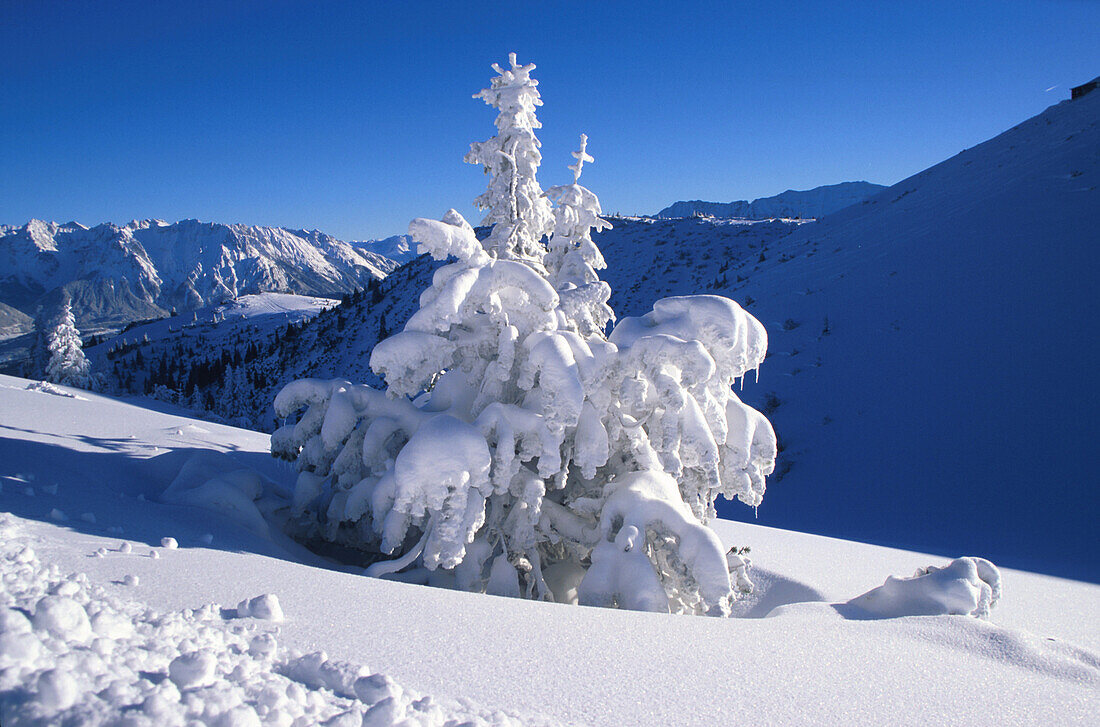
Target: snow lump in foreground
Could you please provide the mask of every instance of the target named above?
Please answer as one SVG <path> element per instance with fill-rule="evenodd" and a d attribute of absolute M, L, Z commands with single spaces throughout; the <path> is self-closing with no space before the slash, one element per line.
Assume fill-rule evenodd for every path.
<path fill-rule="evenodd" d="M 1002 595 L 1002 582 L 999 570 L 988 560 L 972 557 L 957 558 L 943 567 L 929 566 L 921 569 L 911 578 L 889 577 L 884 584 L 847 602 L 847 607 L 877 618 L 890 618 L 914 615 L 969 615 L 981 618 L 987 617 Z"/>

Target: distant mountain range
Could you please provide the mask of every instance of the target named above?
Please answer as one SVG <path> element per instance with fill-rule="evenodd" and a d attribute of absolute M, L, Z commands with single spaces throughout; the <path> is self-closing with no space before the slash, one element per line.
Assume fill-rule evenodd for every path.
<path fill-rule="evenodd" d="M 407 233 L 384 238 L 380 240 L 354 241 L 348 242 L 352 246 L 384 257 L 401 264 L 408 262 L 417 257 L 416 244 Z"/>
<path fill-rule="evenodd" d="M 406 234 L 378 240 L 345 242 L 321 232 L 183 220 L 172 224 L 157 220 L 134 221 L 122 227 L 107 223 L 90 228 L 75 222 L 62 224 L 33 220 L 22 226 L 0 226 L 0 341 L 28 333 L 37 310 L 54 306 L 65 292 L 71 297 L 79 326 L 86 333 L 115 330 L 131 322 L 163 317 L 173 309 L 184 311 L 215 305 L 248 294 L 274 292 L 336 298 L 366 285 L 416 257 L 415 246 Z M 863 200 L 884 187 L 864 182 L 848 182 L 801 192 L 789 191 L 773 197 L 745 203 L 678 202 L 657 214 L 664 218 L 689 217 L 700 214 L 723 218 L 816 218 Z"/>
<path fill-rule="evenodd" d="M 804 191 L 788 190 L 775 196 L 749 201 L 743 200 L 725 203 L 701 201 L 697 200 L 676 202 L 657 213 L 657 218 L 679 218 L 700 215 L 731 219 L 735 218 L 759 220 L 774 218 L 790 218 L 813 219 L 823 217 L 860 202 L 887 187 L 863 181 L 856 181 L 823 186 Z"/>
<path fill-rule="evenodd" d="M 22 226 L 0 226 L 0 303 L 0 325 L 9 335 L 28 323 L 20 314 L 31 317 L 67 292 L 72 298 L 79 325 L 85 332 L 117 328 L 131 321 L 162 317 L 171 309 L 190 310 L 230 300 L 249 293 L 280 292 L 323 297 L 338 297 L 383 277 L 398 265 L 396 261 L 317 231 L 209 223 L 189 219 L 172 224 L 157 220 L 135 221 L 122 227 L 107 223 L 90 228 L 74 222 L 62 224 L 33 220 Z"/>

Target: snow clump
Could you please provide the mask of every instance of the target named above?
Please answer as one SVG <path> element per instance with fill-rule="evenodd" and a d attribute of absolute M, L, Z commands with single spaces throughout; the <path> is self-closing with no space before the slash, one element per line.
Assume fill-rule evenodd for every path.
<path fill-rule="evenodd" d="M 240 602 L 237 607 L 237 616 L 243 618 L 250 617 L 258 619 L 276 622 L 284 621 L 284 615 L 277 597 L 272 594 L 265 594 L 251 599 L 247 599 Z"/>
<path fill-rule="evenodd" d="M 213 653 L 202 651 L 190 651 L 182 654 L 171 661 L 168 668 L 168 675 L 172 682 L 181 690 L 196 687 L 205 686 L 213 681 L 217 664 L 217 660 Z"/>
<path fill-rule="evenodd" d="M 917 615 L 968 615 L 985 619 L 1001 597 L 1002 583 L 1000 572 L 990 561 L 975 557 L 964 557 L 953 560 L 943 567 L 929 566 L 918 570 L 912 578 L 888 577 L 883 585 L 850 600 L 846 604 L 876 618 L 892 618 Z"/>
<path fill-rule="evenodd" d="M 87 641 L 92 633 L 89 617 L 83 606 L 72 599 L 64 596 L 52 595 L 41 598 L 35 607 L 33 621 L 35 628 L 48 632 L 54 636 L 77 642 Z"/>
<path fill-rule="evenodd" d="M 47 381 L 36 381 L 29 384 L 25 387 L 26 390 L 37 391 L 67 398 L 79 398 L 74 394 L 63 389 Z"/>

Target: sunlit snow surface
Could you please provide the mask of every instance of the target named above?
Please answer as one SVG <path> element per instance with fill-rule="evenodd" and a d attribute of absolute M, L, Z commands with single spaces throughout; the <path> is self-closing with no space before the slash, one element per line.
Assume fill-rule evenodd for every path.
<path fill-rule="evenodd" d="M 712 724 L 750 721 L 756 724 L 1089 724 L 1100 709 L 1100 586 L 1006 570 L 1004 595 L 988 621 L 959 615 L 857 620 L 840 604 L 883 583 L 888 575 L 910 577 L 918 567 L 945 564 L 943 558 L 723 521 L 716 528 L 727 545 L 752 545 L 756 591 L 738 606 L 739 619 L 666 616 L 539 603 L 406 585 L 318 567 L 318 560 L 288 541 L 251 532 L 240 517 L 157 501 L 187 463 L 198 461 L 248 490 L 233 473 L 251 469 L 263 492 L 251 503 L 268 517 L 278 518 L 279 493 L 293 480 L 293 472 L 268 456 L 268 436 L 146 409 L 84 392 L 76 399 L 28 387 L 26 380 L 0 376 L 0 511 L 0 607 L 0 718 L 4 725 L 149 718 L 152 723 L 288 724 L 299 716 L 312 723 L 343 715 L 348 724 L 389 724 L 403 718 L 425 724 L 461 723 Z"/>

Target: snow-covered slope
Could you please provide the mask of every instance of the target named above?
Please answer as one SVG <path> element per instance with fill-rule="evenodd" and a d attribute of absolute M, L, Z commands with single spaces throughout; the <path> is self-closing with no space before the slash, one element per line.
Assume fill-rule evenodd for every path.
<path fill-rule="evenodd" d="M 432 589 L 327 569 L 273 531 L 257 533 L 250 506 L 278 518 L 278 502 L 295 475 L 267 454 L 268 437 L 73 390 L 28 390 L 28 381 L 0 376 L 0 511 L 0 572 L 0 718 L 6 724 L 102 723 L 114 719 L 240 724 L 296 718 L 314 724 L 350 711 L 348 724 L 391 724 L 406 716 L 416 725 L 468 720 L 476 724 L 899 724 L 1091 724 L 1100 706 L 1100 586 L 1005 570 L 1005 592 L 989 623 L 964 616 L 925 616 L 852 621 L 831 605 L 940 558 L 745 524 L 716 523 L 725 544 L 752 544 L 757 590 L 741 613 L 771 618 L 711 619 L 574 607 Z M 173 480 L 192 486 L 206 478 L 206 498 L 193 498 L 220 512 L 161 501 Z M 237 605 L 265 594 L 275 595 L 285 620 L 260 607 L 246 617 Z M 250 496 L 232 499 L 229 480 Z M 177 478 L 188 463 L 200 476 Z"/>
<path fill-rule="evenodd" d="M 188 310 L 219 303 L 247 293 L 280 292 L 332 297 L 346 293 L 382 277 L 397 265 L 393 260 L 355 248 L 322 232 L 183 221 L 172 224 L 150 220 L 131 223 L 121 228 L 107 223 L 88 229 L 74 222 L 61 225 L 34 220 L 20 227 L 0 226 L 0 300 L 28 314 L 58 297 L 61 287 L 70 293 L 80 326 L 85 332 L 117 327 L 131 321 L 160 317 L 172 308 Z"/>
<path fill-rule="evenodd" d="M 595 238 L 610 266 L 601 276 L 613 287 L 612 305 L 619 316 L 640 315 L 662 296 L 713 291 L 731 296 L 764 322 L 769 331 L 771 355 L 758 386 L 749 381 L 742 396 L 773 419 L 781 443 L 780 465 L 758 514 L 730 504 L 722 515 L 806 531 L 948 553 L 975 552 L 1011 565 L 1100 581 L 1100 554 L 1092 543 L 1090 524 L 1100 506 L 1094 483 L 1097 394 L 1090 377 L 1100 363 L 1091 301 L 1098 246 L 1093 218 L 1100 207 L 1100 96 L 1093 95 L 1050 108 L 1046 113 L 835 215 L 807 224 L 613 218 L 614 228 Z M 339 345 L 349 355 L 333 356 L 316 374 L 375 382 L 367 367 L 369 345 L 352 340 L 360 329 L 372 339 L 376 321 L 352 317 Z M 391 296 L 413 299 L 427 284 L 421 275 L 404 292 L 394 279 Z M 404 320 L 390 315 L 389 331 Z"/>
<path fill-rule="evenodd" d="M 757 199 L 750 202 L 746 200 L 724 203 L 694 200 L 676 202 L 657 213 L 658 218 L 690 217 L 697 214 L 729 219 L 734 218 L 758 220 L 772 218 L 799 218 L 803 219 L 820 218 L 862 201 L 885 188 L 885 186 L 861 181 L 822 186 L 806 191 L 788 190 L 775 196 Z"/>
<path fill-rule="evenodd" d="M 254 391 L 266 390 L 268 383 L 265 376 L 247 373 L 249 363 L 272 345 L 279 332 L 300 325 L 339 304 L 339 300 L 278 293 L 264 293 L 243 296 L 223 304 L 204 308 L 181 315 L 131 327 L 85 350 L 93 371 L 98 373 L 101 388 L 110 391 L 151 392 L 159 385 L 170 389 L 159 391 L 159 395 L 198 411 L 211 411 L 239 424 L 268 424 L 270 417 L 264 415 L 268 407 L 258 407 L 257 415 L 240 418 L 244 411 L 241 400 L 254 400 Z"/>
<path fill-rule="evenodd" d="M 1097 95 L 1058 106 L 1008 132 L 836 215 L 811 223 L 614 218 L 615 227 L 596 238 L 610 266 L 601 276 L 611 284 L 617 315 L 642 315 L 658 297 L 714 291 L 735 298 L 769 328 L 771 354 L 758 385 L 748 382 L 742 398 L 766 412 L 775 424 L 783 452 L 758 517 L 765 524 L 947 553 L 972 552 L 1021 567 L 1100 581 L 1100 557 L 1088 537 L 1098 507 L 1090 454 L 1096 431 L 1096 387 L 1089 383 L 1098 362 L 1089 273 L 1096 268 L 1097 150 Z M 244 408 L 258 427 L 272 426 L 271 399 L 281 385 L 303 375 L 378 383 L 367 362 L 380 330 L 397 331 L 411 313 L 434 268 L 430 262 L 416 261 L 383 281 L 384 296 L 324 313 L 292 339 L 245 366 L 265 383 Z M 753 518 L 747 508 L 732 504 L 722 511 L 725 517 Z"/>
<path fill-rule="evenodd" d="M 25 334 L 33 329 L 33 319 L 17 309 L 0 302 L 0 339 L 5 339 Z"/>
<path fill-rule="evenodd" d="M 619 317 L 644 315 L 652 308 L 654 301 L 662 297 L 714 292 L 720 294 L 759 271 L 766 263 L 776 242 L 808 222 L 785 220 L 756 221 L 691 218 L 662 219 L 620 217 L 611 219 L 613 227 L 593 236 L 609 265 L 600 275 L 612 288 L 610 304 Z"/>
<path fill-rule="evenodd" d="M 247 324 L 254 333 L 271 333 L 279 326 L 308 320 L 327 308 L 332 308 L 340 302 L 336 299 L 279 293 L 248 294 L 217 305 L 209 306 L 176 316 L 130 327 L 117 335 L 104 339 L 101 343 L 86 350 L 88 356 L 97 358 L 113 348 L 144 342 L 152 343 L 172 339 L 169 343 L 203 334 L 205 343 L 218 347 L 220 338 L 232 335 L 235 328 Z"/>
<path fill-rule="evenodd" d="M 1100 93 L 1057 105 L 1002 134 L 906 180 L 856 206 L 802 228 L 776 243 L 758 271 L 730 289 L 769 328 L 771 357 L 761 374 L 761 387 L 774 394 L 766 402 L 791 470 L 770 488 L 760 511 L 761 521 L 795 529 L 946 552 L 974 551 L 1004 563 L 1100 581 L 1100 556 L 1093 531 L 1100 500 L 1096 485 L 1100 350 L 1095 310 L 1096 272 L 1100 267 Z"/>

